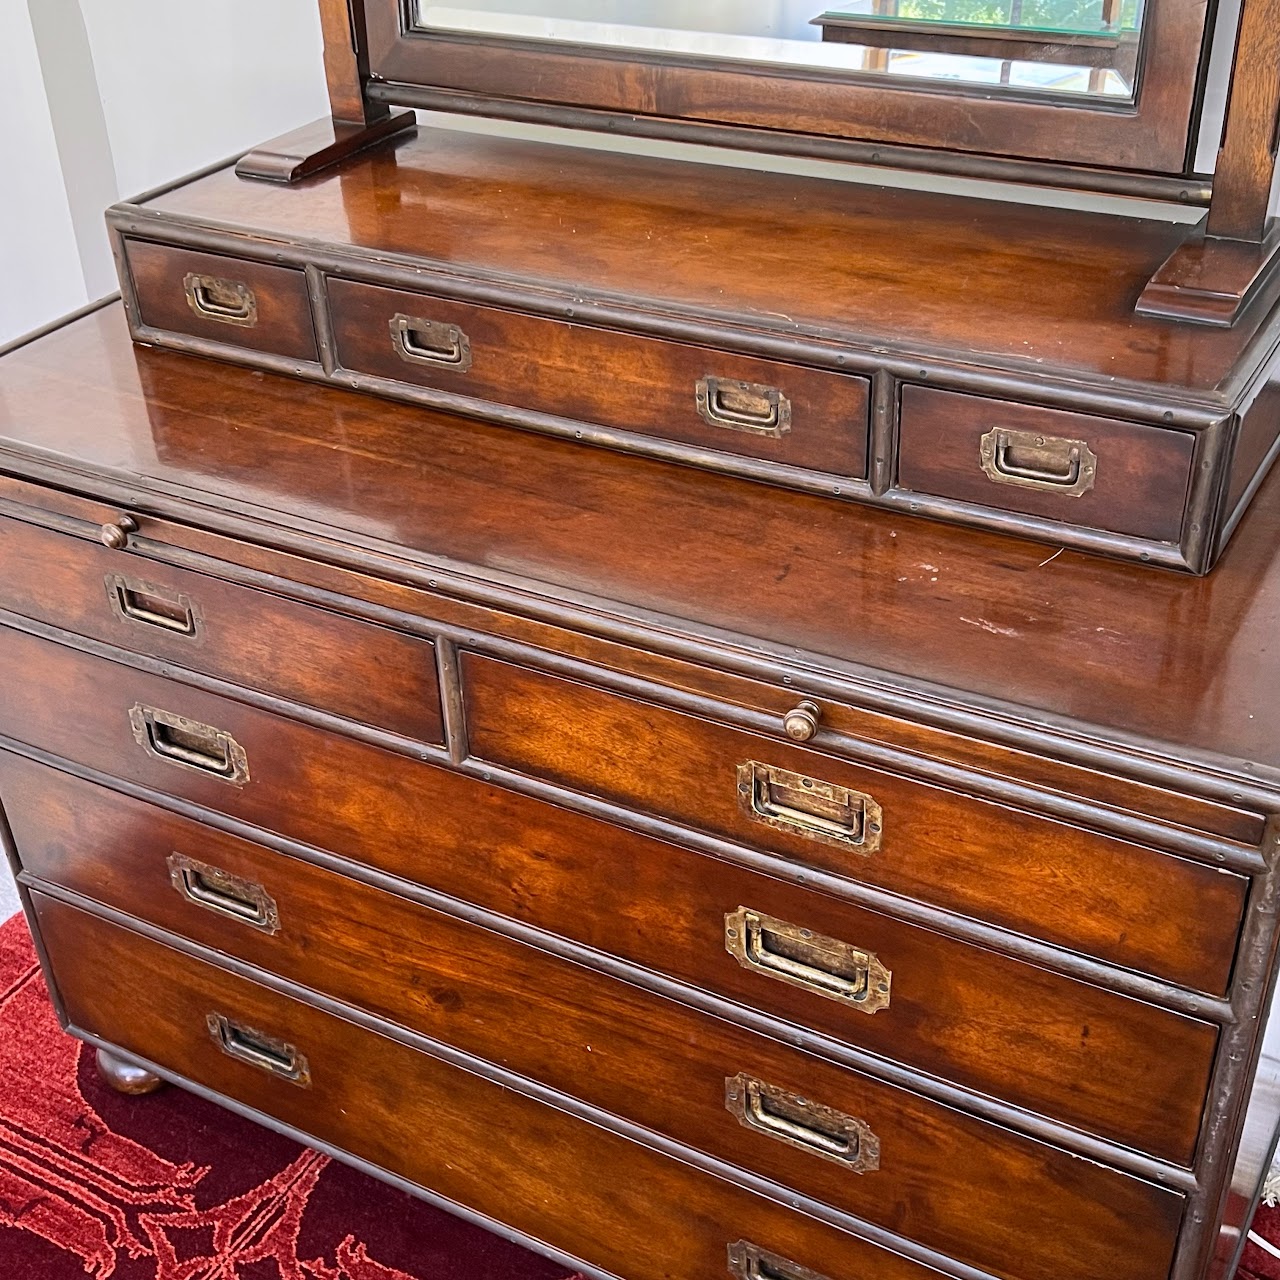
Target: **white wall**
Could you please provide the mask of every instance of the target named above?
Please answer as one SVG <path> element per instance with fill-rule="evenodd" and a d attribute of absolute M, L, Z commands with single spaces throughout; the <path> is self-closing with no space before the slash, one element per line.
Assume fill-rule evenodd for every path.
<path fill-rule="evenodd" d="M 0 0 L 0 149 L 0 174 L 6 175 L 7 190 L 0 193 L 0 343 L 86 301 L 84 277 L 79 264 L 69 207 L 27 6 L 22 0 Z"/>
<path fill-rule="evenodd" d="M 199 5 L 176 0 L 0 0 L 0 170 L 10 186 L 0 201 L 0 344 L 114 289 L 114 275 L 101 215 L 106 206 L 221 159 L 327 113 L 316 0 L 205 0 Z"/>

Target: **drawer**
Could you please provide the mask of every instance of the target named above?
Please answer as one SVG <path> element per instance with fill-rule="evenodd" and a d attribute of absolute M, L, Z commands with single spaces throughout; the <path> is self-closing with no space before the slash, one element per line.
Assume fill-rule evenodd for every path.
<path fill-rule="evenodd" d="M 451 300 L 332 278 L 327 281 L 338 363 L 342 368 L 477 399 L 733 454 L 851 477 L 865 477 L 870 388 L 867 379 Z"/>
<path fill-rule="evenodd" d="M 0 788 L 27 872 L 439 1040 L 788 1186 L 973 1265 L 1021 1280 L 1164 1280 L 1185 1201 L 1181 1195 L 960 1113 L 508 938 L 32 763 L 11 758 L 0 770 Z M 826 1109 L 811 1116 L 796 1097 L 806 1097 Z M 892 996 L 876 1016 L 893 1017 Z"/>
<path fill-rule="evenodd" d="M 546 1105 L 509 1088 L 37 894 L 37 921 L 71 1026 L 94 1035 L 485 1217 L 627 1280 L 733 1276 L 741 1280 L 776 1275 L 784 1280 L 937 1280 L 937 1272 Z M 726 1268 L 728 1249 L 743 1241 L 776 1258 L 766 1271 Z"/>
<path fill-rule="evenodd" d="M 1222 994 L 1229 980 L 1247 889 L 1246 878 L 996 804 L 837 759 L 785 741 L 728 727 L 573 681 L 467 653 L 461 659 L 470 749 L 482 758 L 773 853 L 788 860 L 867 883 L 1207 992 Z"/>
<path fill-rule="evenodd" d="M 22 522 L 0 517 L 0 607 L 24 616 L 337 715 L 429 743 L 444 741 L 433 644 L 427 641 L 260 591 L 120 552 Z"/>
<path fill-rule="evenodd" d="M 1189 433 L 909 385 L 902 388 L 899 439 L 898 484 L 903 489 L 1167 543 L 1180 541 L 1196 439 Z"/>
<path fill-rule="evenodd" d="M 0 731 L 72 761 L 440 890 L 818 1030 L 858 1047 L 1175 1162 L 1191 1162 L 1217 1037 L 1216 1027 L 839 901 L 617 829 L 414 760 L 15 632 L 0 643 Z M 795 984 L 767 962 L 743 966 L 729 929 L 742 908 L 874 954 L 892 974 L 893 1007 L 874 1014 L 825 994 L 818 957 L 810 983 Z M 155 706 L 213 730 L 245 763 L 249 780 L 238 786 L 217 773 L 162 757 L 133 737 L 130 711 Z M 41 809 L 24 837 L 39 842 L 39 823 L 56 819 Z"/>
<path fill-rule="evenodd" d="M 302 270 L 128 239 L 124 240 L 124 250 L 142 324 L 149 327 L 311 362 L 319 360 L 305 275 Z"/>

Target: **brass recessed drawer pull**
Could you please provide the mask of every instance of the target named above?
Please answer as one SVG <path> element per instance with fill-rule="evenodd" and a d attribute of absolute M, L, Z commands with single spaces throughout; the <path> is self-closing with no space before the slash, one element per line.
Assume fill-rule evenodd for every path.
<path fill-rule="evenodd" d="M 469 338 L 458 326 L 397 313 L 390 321 L 390 333 L 393 344 L 399 356 L 408 362 L 451 368 L 458 372 L 467 372 L 473 363 Z"/>
<path fill-rule="evenodd" d="M 229 1056 L 279 1078 L 304 1088 L 310 1086 L 311 1078 L 307 1059 L 297 1048 L 281 1040 L 264 1034 L 215 1012 L 207 1015 L 207 1028 L 216 1045 Z"/>
<path fill-rule="evenodd" d="M 259 317 L 255 292 L 245 283 L 212 276 L 189 273 L 184 277 L 184 288 L 190 309 L 199 317 L 223 323 L 245 327 L 255 326 Z"/>
<path fill-rule="evenodd" d="M 167 860 L 172 885 L 184 899 L 206 909 L 272 935 L 280 931 L 277 903 L 261 885 L 233 875 L 219 868 L 195 860 L 175 851 Z"/>
<path fill-rule="evenodd" d="M 744 1127 L 841 1165 L 859 1174 L 878 1170 L 880 1161 L 880 1141 L 865 1122 L 745 1074 L 741 1073 L 726 1080 L 725 1106 Z"/>
<path fill-rule="evenodd" d="M 790 431 L 792 413 L 790 400 L 779 390 L 769 386 L 707 376 L 696 382 L 695 396 L 698 413 L 708 423 L 713 426 L 779 438 Z"/>
<path fill-rule="evenodd" d="M 787 832 L 864 854 L 870 854 L 880 847 L 882 828 L 882 810 L 869 795 L 759 762 L 748 761 L 738 766 L 737 776 L 740 807 L 753 819 Z"/>
<path fill-rule="evenodd" d="M 199 626 L 196 609 L 186 595 L 167 592 L 164 588 L 118 575 L 109 575 L 106 580 L 108 596 L 117 615 L 125 620 L 153 627 L 179 635 L 194 637 Z"/>
<path fill-rule="evenodd" d="M 872 1014 L 890 1005 L 892 973 L 873 954 L 833 938 L 815 934 L 796 925 L 742 907 L 725 916 L 725 947 L 743 967 Z"/>
<path fill-rule="evenodd" d="M 746 1241 L 739 1241 L 728 1246 L 728 1272 L 732 1280 L 827 1280 L 816 1272 L 760 1248 Z"/>
<path fill-rule="evenodd" d="M 1085 441 L 1061 438 L 994 427 L 980 438 L 980 456 L 983 472 L 994 482 L 1054 491 L 1066 496 L 1080 496 L 1092 489 L 1096 478 L 1097 457 Z"/>
<path fill-rule="evenodd" d="M 241 786 L 249 780 L 247 757 L 242 747 L 226 732 L 160 709 L 137 704 L 129 712 L 136 741 L 151 755 L 167 762 L 202 772 Z"/>

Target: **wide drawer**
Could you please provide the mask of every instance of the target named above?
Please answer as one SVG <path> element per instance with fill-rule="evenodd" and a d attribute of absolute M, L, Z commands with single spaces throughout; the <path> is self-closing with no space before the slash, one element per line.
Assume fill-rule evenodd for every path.
<path fill-rule="evenodd" d="M 482 1077 L 38 894 L 34 898 L 38 924 L 69 1024 L 455 1203 L 626 1280 L 677 1280 L 697 1276 L 757 1280 L 763 1274 L 790 1280 L 936 1280 L 937 1272 Z M 748 1242 L 776 1258 L 766 1271 L 727 1267 L 730 1247 Z"/>
<path fill-rule="evenodd" d="M 133 285 L 141 323 L 147 327 L 311 362 L 319 359 L 305 274 L 302 270 L 128 239 L 123 242 L 127 269 Z"/>
<path fill-rule="evenodd" d="M 461 658 L 469 746 L 476 756 L 817 867 L 1215 994 L 1223 992 L 1229 980 L 1247 887 L 1245 878 L 996 804 L 833 758 L 822 753 L 516 665 L 465 653 Z"/>
<path fill-rule="evenodd" d="M 901 391 L 898 484 L 904 489 L 1168 543 L 1180 540 L 1196 439 L 1191 434 L 1076 413 L 909 385 Z"/>
<path fill-rule="evenodd" d="M 859 478 L 866 475 L 869 383 L 863 378 L 387 288 L 332 278 L 327 281 L 338 364 L 346 369 L 540 413 L 788 465 Z"/>
<path fill-rule="evenodd" d="M 0 517 L 0 607 L 62 628 L 356 721 L 430 743 L 444 741 L 434 646 L 426 640 L 194 572 L 143 559 L 22 522 Z"/>
<path fill-rule="evenodd" d="M 1194 1152 L 1217 1035 L 1214 1026 L 814 893 L 597 823 L 414 760 L 19 633 L 0 634 L 0 732 L 95 769 L 422 883 L 771 1011 L 865 1049 L 1164 1158 L 1187 1165 Z M 893 1007 L 873 1015 L 821 993 L 821 975 L 807 985 L 784 981 L 765 964 L 741 965 L 728 918 L 745 909 L 875 954 L 892 975 Z M 155 707 L 215 731 L 244 761 L 249 779 L 238 785 L 209 770 L 165 757 L 134 737 L 131 711 Z"/>
<path fill-rule="evenodd" d="M 1184 1202 L 1180 1195 L 978 1120 L 487 930 L 27 761 L 0 755 L 0 790 L 25 872 L 350 1003 L 806 1193 L 971 1264 L 1020 1280 L 1095 1280 L 1095 1276 L 1160 1280 L 1167 1272 Z M 797 1097 L 824 1108 L 811 1115 Z"/>

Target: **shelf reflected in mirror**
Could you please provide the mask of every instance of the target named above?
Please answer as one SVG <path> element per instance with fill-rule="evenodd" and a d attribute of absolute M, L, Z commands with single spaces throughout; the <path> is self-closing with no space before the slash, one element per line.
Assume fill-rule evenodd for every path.
<path fill-rule="evenodd" d="M 454 0 L 447 4 L 414 0 L 414 26 L 422 33 L 493 37 L 509 41 L 549 42 L 578 51 L 621 50 L 676 61 L 733 63 L 797 69 L 810 76 L 932 85 L 953 92 L 1091 98 L 1118 105 L 1135 100 L 1145 0 L 854 0 L 837 8 L 820 10 L 820 0 L 724 0 L 692 6 L 677 0 Z"/>

